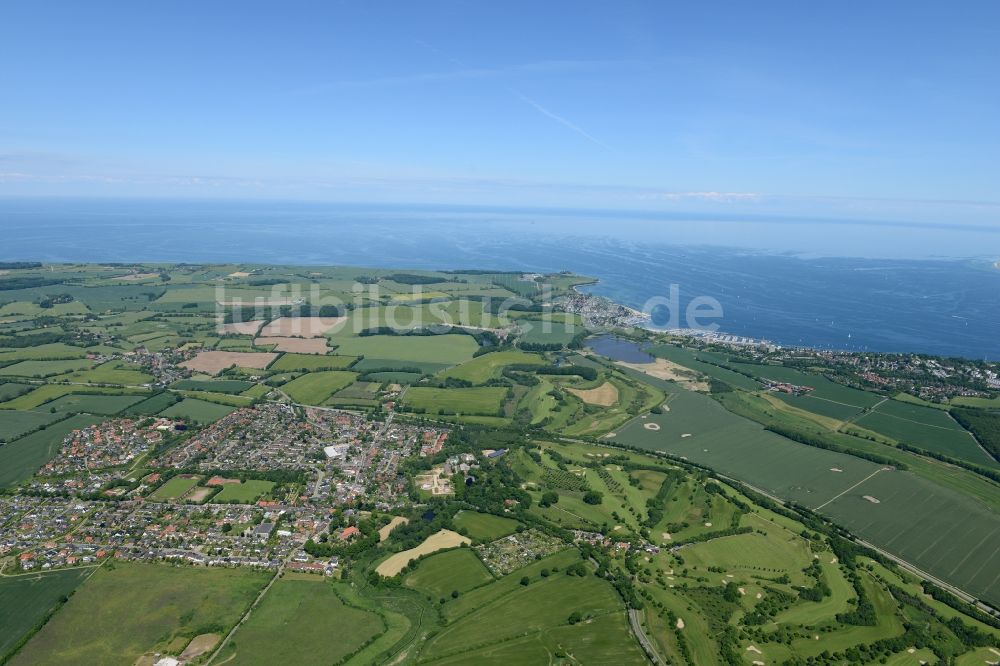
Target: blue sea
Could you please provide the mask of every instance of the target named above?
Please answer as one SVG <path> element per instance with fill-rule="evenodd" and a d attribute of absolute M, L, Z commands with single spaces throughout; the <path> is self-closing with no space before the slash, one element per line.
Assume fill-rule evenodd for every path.
<path fill-rule="evenodd" d="M 828 220 L 781 220 L 592 211 L 257 202 L 49 199 L 0 199 L 0 260 L 36 260 L 54 262 L 215 262 L 348 265 L 426 269 L 487 269 L 544 272 L 567 270 L 594 276 L 601 281 L 589 290 L 640 310 L 653 299 L 670 299 L 673 288 L 681 312 L 695 299 L 718 301 L 722 316 L 715 320 L 721 331 L 791 345 L 852 350 L 903 351 L 1000 360 L 1000 271 L 993 265 L 1000 257 L 1000 229 Z M 671 307 L 657 307 L 655 324 L 666 325 Z"/>

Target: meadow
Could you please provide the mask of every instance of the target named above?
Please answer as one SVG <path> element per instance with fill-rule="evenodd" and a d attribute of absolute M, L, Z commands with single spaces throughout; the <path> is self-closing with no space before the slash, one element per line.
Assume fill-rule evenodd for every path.
<path fill-rule="evenodd" d="M 34 378 L 43 378 L 91 368 L 93 362 L 85 359 L 69 360 L 30 360 L 22 361 L 0 368 L 0 376 Z"/>
<path fill-rule="evenodd" d="M 51 612 L 59 606 L 63 598 L 69 596 L 86 578 L 92 572 L 92 568 L 78 568 L 39 574 L 0 577 L 0 662 Z"/>
<path fill-rule="evenodd" d="M 101 422 L 101 418 L 88 415 L 71 416 L 71 417 L 50 425 L 43 429 L 0 446 L 0 488 L 9 487 L 27 479 L 57 454 L 65 436 L 75 429 L 83 428 Z"/>
<path fill-rule="evenodd" d="M 456 514 L 452 521 L 456 530 L 478 542 L 492 541 L 512 533 L 517 529 L 519 523 L 515 520 L 468 510 L 462 510 Z"/>
<path fill-rule="evenodd" d="M 462 364 L 440 373 L 439 376 L 444 379 L 452 378 L 467 381 L 473 384 L 482 384 L 490 379 L 498 376 L 504 367 L 512 365 L 541 365 L 545 363 L 544 358 L 539 355 L 518 351 L 504 351 L 484 354 Z"/>
<path fill-rule="evenodd" d="M 235 410 L 235 407 L 205 401 L 194 398 L 186 398 L 168 407 L 158 414 L 163 417 L 187 420 L 200 424 L 206 424 L 214 422 Z"/>
<path fill-rule="evenodd" d="M 357 360 L 357 356 L 328 355 L 285 353 L 274 362 L 268 369 L 273 372 L 309 371 L 326 370 L 342 370 L 348 368 Z"/>
<path fill-rule="evenodd" d="M 375 360 L 391 362 L 417 362 L 450 366 L 459 364 L 472 359 L 478 345 L 472 336 L 456 334 L 446 334 L 431 336 L 403 336 L 381 335 L 340 338 L 335 337 L 330 341 L 337 346 L 336 351 L 337 355 L 364 356 L 369 365 L 377 362 Z"/>
<path fill-rule="evenodd" d="M 321 371 L 308 373 L 282 385 L 280 389 L 297 403 L 312 405 L 321 405 L 335 393 L 353 383 L 358 375 L 351 372 L 341 371 Z"/>
<path fill-rule="evenodd" d="M 71 414 L 86 413 L 100 415 L 113 415 L 144 400 L 144 396 L 138 395 L 110 395 L 88 394 L 70 394 L 65 395 L 43 405 L 41 409 L 58 414 Z"/>
<path fill-rule="evenodd" d="M 93 575 L 12 660 L 11 664 L 119 664 L 129 666 L 141 655 L 162 650 L 176 638 L 209 633 L 223 633 L 236 622 L 269 578 L 269 574 L 245 569 L 179 567 L 155 564 L 115 563 L 113 567 L 106 566 Z"/>
<path fill-rule="evenodd" d="M 260 605 L 234 635 L 231 648 L 224 649 L 220 656 L 226 664 L 264 666 L 279 663 L 321 665 L 338 663 L 387 630 L 381 615 L 344 604 L 337 592 L 335 585 L 320 576 L 285 574 L 269 591 Z"/>
<path fill-rule="evenodd" d="M 450 598 L 455 591 L 462 593 L 493 581 L 493 576 L 470 548 L 459 548 L 431 556 L 421 561 L 414 571 L 405 576 L 404 584 L 428 595 L 433 599 Z"/>
<path fill-rule="evenodd" d="M 425 387 L 412 387 L 405 393 L 404 402 L 408 408 L 427 414 L 450 414 L 495 415 L 501 412 L 507 389 L 503 387 L 483 387 L 448 389 Z"/>

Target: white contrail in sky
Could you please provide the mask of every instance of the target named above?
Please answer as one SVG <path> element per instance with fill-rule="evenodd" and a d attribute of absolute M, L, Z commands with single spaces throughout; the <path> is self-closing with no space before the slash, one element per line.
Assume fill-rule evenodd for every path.
<path fill-rule="evenodd" d="M 511 87 L 510 91 L 521 100 L 531 106 L 543 115 L 559 123 L 584 137 L 590 141 L 611 152 L 612 148 L 569 120 L 551 111 L 534 100 Z"/>

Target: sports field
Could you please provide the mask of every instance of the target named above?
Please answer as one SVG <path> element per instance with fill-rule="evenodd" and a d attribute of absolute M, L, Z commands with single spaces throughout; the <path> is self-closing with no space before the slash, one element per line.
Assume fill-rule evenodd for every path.
<path fill-rule="evenodd" d="M 261 480 L 249 480 L 236 484 L 228 484 L 224 485 L 222 491 L 212 498 L 212 502 L 225 503 L 225 502 L 252 503 L 262 496 L 268 493 L 275 485 L 273 482 Z"/>
<path fill-rule="evenodd" d="M 205 633 L 224 633 L 237 621 L 269 578 L 269 574 L 244 568 L 198 568 L 116 562 L 112 570 L 106 567 L 94 574 L 11 661 L 18 665 L 45 664 L 102 664 L 130 666 L 143 654 L 161 651 L 174 639 L 181 636 L 190 637 Z"/>
<path fill-rule="evenodd" d="M 157 501 L 176 500 L 183 497 L 199 483 L 202 477 L 195 475 L 178 475 L 168 480 L 148 496 L 151 501 Z"/>
<path fill-rule="evenodd" d="M 427 387 L 412 387 L 405 393 L 404 402 L 409 407 L 430 414 L 468 414 L 497 415 L 501 410 L 507 391 L 505 387 L 482 387 L 451 389 L 446 389 Z"/>
<path fill-rule="evenodd" d="M 321 576 L 287 574 L 272 586 L 246 623 L 234 634 L 231 645 L 220 654 L 221 661 L 232 665 L 265 666 L 281 663 L 319 666 L 338 663 L 387 630 L 384 621 L 378 614 L 346 605 L 337 594 L 334 584 Z"/>
<path fill-rule="evenodd" d="M 159 416 L 188 420 L 201 424 L 211 423 L 225 416 L 235 410 L 235 407 L 229 406 L 192 398 L 186 398 L 160 412 Z"/>
<path fill-rule="evenodd" d="M 354 382 L 357 376 L 355 373 L 344 371 L 322 371 L 305 374 L 281 386 L 281 390 L 291 397 L 294 402 L 310 405 L 321 405 L 336 392 L 348 386 Z"/>
<path fill-rule="evenodd" d="M 57 606 L 62 598 L 69 595 L 93 570 L 89 568 L 78 568 L 47 573 L 0 577 L 0 663 L 9 651 Z"/>

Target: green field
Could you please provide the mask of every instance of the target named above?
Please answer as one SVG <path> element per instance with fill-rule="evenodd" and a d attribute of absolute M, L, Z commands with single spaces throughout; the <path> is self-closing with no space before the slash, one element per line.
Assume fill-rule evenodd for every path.
<path fill-rule="evenodd" d="M 95 573 L 13 659 L 11 664 L 102 664 L 131 666 L 141 654 L 162 650 L 177 637 L 191 637 L 205 633 L 224 633 L 237 621 L 269 578 L 269 574 L 245 569 L 177 567 L 167 565 L 116 563 L 113 569 L 104 568 Z"/>
<path fill-rule="evenodd" d="M 40 409 L 59 414 L 87 413 L 99 415 L 113 415 L 144 400 L 143 396 L 133 395 L 124 395 L 70 394 L 44 404 Z"/>
<path fill-rule="evenodd" d="M 103 418 L 86 415 L 71 417 L 53 424 L 41 430 L 0 446 L 0 488 L 14 485 L 28 478 L 57 454 L 65 436 L 73 430 L 99 423 Z"/>
<path fill-rule="evenodd" d="M 379 359 L 403 362 L 416 362 L 436 364 L 447 366 L 456 365 L 472 359 L 478 345 L 472 336 L 455 334 L 428 336 L 400 336 L 382 335 L 341 338 L 335 337 L 330 340 L 333 344 L 338 345 L 336 351 L 338 355 L 364 356 L 365 360 L 372 359 Z"/>
<path fill-rule="evenodd" d="M 586 331 L 582 326 L 549 321 L 526 320 L 522 319 L 518 323 L 520 331 L 520 342 L 532 344 L 550 344 L 568 345 L 577 334 Z"/>
<path fill-rule="evenodd" d="M 108 384 L 137 386 L 152 382 L 154 378 L 140 370 L 138 366 L 120 361 L 110 361 L 94 368 L 86 370 L 67 373 L 54 378 L 53 381 L 64 381 L 75 383 Z"/>
<path fill-rule="evenodd" d="M 248 480 L 238 484 L 228 484 L 224 485 L 222 491 L 212 498 L 212 502 L 221 503 L 231 502 L 242 503 L 252 503 L 262 496 L 266 495 L 275 485 L 273 482 L 261 480 Z"/>
<path fill-rule="evenodd" d="M 478 542 L 491 541 L 512 533 L 518 528 L 518 522 L 512 519 L 472 511 L 462 510 L 452 519 L 456 530 Z"/>
<path fill-rule="evenodd" d="M 123 410 L 122 416 L 132 416 L 139 415 L 150 416 L 155 415 L 181 400 L 180 396 L 169 392 L 163 392 L 143 400 Z"/>
<path fill-rule="evenodd" d="M 461 414 L 500 415 L 507 391 L 504 387 L 485 387 L 450 389 L 423 387 L 412 387 L 405 394 L 404 401 L 407 407 L 428 414 Z"/>
<path fill-rule="evenodd" d="M 86 349 L 61 343 L 54 343 L 30 347 L 7 349 L 0 349 L 0 363 L 13 361 L 34 360 L 80 359 L 85 357 L 87 353 Z"/>
<path fill-rule="evenodd" d="M 670 344 L 653 345 L 646 350 L 649 354 L 666 359 L 678 364 L 742 389 L 752 391 L 759 389 L 761 385 L 756 381 L 744 375 L 734 371 L 705 361 L 705 356 L 696 351 Z"/>
<path fill-rule="evenodd" d="M 229 394 L 237 394 L 242 393 L 255 385 L 253 382 L 238 380 L 200 380 L 186 379 L 173 383 L 170 387 L 171 389 L 187 391 L 202 391 Z"/>
<path fill-rule="evenodd" d="M 433 599 L 450 598 L 454 591 L 462 593 L 493 581 L 493 577 L 475 554 L 470 548 L 457 548 L 421 560 L 417 568 L 405 577 L 405 585 L 430 595 Z"/>
<path fill-rule="evenodd" d="M 547 655 L 559 649 L 571 654 L 580 663 L 642 663 L 641 651 L 631 637 L 621 601 L 608 583 L 592 576 L 579 578 L 558 574 L 547 577 L 529 576 L 532 581 L 528 586 L 517 586 L 505 595 L 489 599 L 489 588 L 503 581 L 483 587 L 483 603 L 472 607 L 469 612 L 453 620 L 428 641 L 420 653 L 421 660 L 442 660 L 438 663 L 548 663 Z M 567 619 L 575 611 L 589 620 L 572 626 Z M 518 579 L 523 575 L 523 569 L 506 577 Z"/>
<path fill-rule="evenodd" d="M 503 351 L 484 354 L 439 374 L 441 378 L 450 378 L 463 380 L 475 384 L 482 384 L 498 375 L 503 367 L 518 364 L 542 365 L 546 362 L 540 355 L 517 351 Z"/>
<path fill-rule="evenodd" d="M 139 389 L 103 387 L 94 387 L 74 385 L 65 385 L 47 384 L 38 387 L 34 390 L 7 401 L 0 406 L 4 409 L 33 410 L 59 397 L 71 394 L 126 395 L 133 395 L 148 396 L 150 392 Z"/>
<path fill-rule="evenodd" d="M 279 372 L 329 370 L 343 370 L 349 367 L 357 360 L 357 356 L 327 355 L 292 353 L 285 353 L 269 366 L 269 371 Z"/>
<path fill-rule="evenodd" d="M 32 431 L 59 419 L 64 416 L 60 414 L 55 414 L 44 411 L 24 411 L 0 410 L 0 443 L 14 440 L 28 432 Z"/>
<path fill-rule="evenodd" d="M 357 375 L 351 372 L 343 371 L 322 371 L 305 374 L 281 386 L 281 390 L 298 403 L 312 405 L 321 405 L 336 392 L 348 386 L 355 381 Z"/>
<path fill-rule="evenodd" d="M 1000 516 L 973 498 L 909 472 L 878 472 L 880 465 L 848 455 L 799 444 L 764 430 L 761 426 L 730 413 L 708 397 L 681 390 L 668 403 L 670 409 L 665 414 L 636 419 L 618 430 L 613 441 L 665 452 L 702 464 L 775 495 L 821 511 L 858 535 L 983 598 L 1000 601 L 1000 578 L 984 573 L 983 562 L 1000 548 Z M 869 494 L 880 500 L 877 505 L 862 498 Z M 660 430 L 646 429 L 646 423 L 656 423 Z M 940 530 L 946 530 L 947 538 L 942 538 Z"/>
<path fill-rule="evenodd" d="M 16 377 L 39 378 L 54 376 L 89 368 L 93 365 L 92 361 L 84 359 L 71 360 L 51 360 L 23 361 L 4 367 L 0 369 L 0 376 L 11 376 Z"/>
<path fill-rule="evenodd" d="M 0 663 L 7 654 L 53 610 L 58 607 L 62 598 L 71 595 L 76 588 L 92 571 L 91 567 L 58 571 L 48 573 L 0 577 Z"/>
<path fill-rule="evenodd" d="M 978 445 L 974 438 L 945 411 L 890 400 L 879 405 L 876 409 L 860 418 L 855 423 L 860 426 L 887 436 L 897 441 L 919 448 L 982 465 L 996 467 L 997 463 Z"/>
<path fill-rule="evenodd" d="M 744 373 L 778 382 L 785 382 L 801 386 L 806 386 L 814 388 L 808 395 L 818 398 L 860 408 L 872 407 L 883 399 L 879 396 L 869 392 L 844 386 L 836 383 L 818 374 L 798 370 L 781 366 L 740 363 L 730 363 L 729 366 Z"/>
<path fill-rule="evenodd" d="M 148 496 L 151 501 L 158 501 L 177 500 L 185 495 L 199 483 L 202 477 L 189 475 L 179 475 L 169 479 Z"/>
<path fill-rule="evenodd" d="M 160 412 L 159 416 L 188 420 L 201 424 L 211 423 L 225 416 L 234 411 L 235 407 L 223 405 L 193 398 L 186 398 Z"/>
<path fill-rule="evenodd" d="M 35 385 L 29 384 L 24 384 L 12 382 L 0 384 L 0 403 L 5 402 L 25 393 L 26 393 L 35 388 Z"/>
<path fill-rule="evenodd" d="M 336 664 L 387 630 L 384 621 L 378 614 L 346 605 L 337 594 L 334 585 L 320 576 L 297 577 L 293 574 L 286 576 L 275 583 L 246 623 L 240 627 L 232 639 L 236 649 L 226 648 L 223 653 L 222 662 L 237 665 L 269 665 L 279 663 L 311 665 Z"/>

